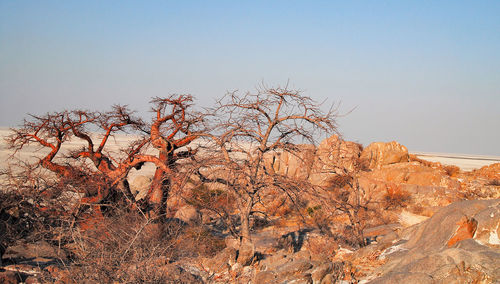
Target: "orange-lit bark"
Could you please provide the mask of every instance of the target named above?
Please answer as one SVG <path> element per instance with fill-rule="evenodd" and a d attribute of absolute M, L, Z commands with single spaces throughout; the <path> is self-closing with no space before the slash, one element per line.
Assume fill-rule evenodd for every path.
<path fill-rule="evenodd" d="M 132 116 L 132 112 L 123 106 L 114 106 L 110 112 L 96 112 L 80 110 L 51 113 L 41 116 L 32 116 L 32 120 L 25 120 L 23 127 L 19 129 L 12 129 L 13 133 L 9 138 L 10 148 L 19 151 L 25 146 L 34 144 L 49 150 L 48 154 L 40 160 L 39 165 L 58 175 L 62 186 L 68 182 L 85 195 L 81 202 L 89 204 L 97 204 L 125 196 L 127 200 L 134 204 L 135 200 L 128 186 L 127 177 L 131 169 L 140 169 L 144 163 L 152 163 L 157 167 L 147 199 L 156 213 L 164 214 L 169 191 L 175 178 L 177 160 L 190 157 L 195 151 L 183 151 L 177 150 L 191 143 L 198 135 L 191 133 L 191 128 L 198 122 L 201 116 L 193 116 L 186 111 L 193 99 L 188 95 L 173 95 L 166 98 L 155 98 L 152 102 L 155 115 L 151 126 Z M 129 133 L 130 129 L 141 135 L 139 139 L 126 148 L 121 149 L 121 155 L 114 155 L 106 150 L 108 142 L 116 134 Z M 61 147 L 68 139 L 76 139 L 84 143 L 84 147 L 67 155 L 60 153 Z M 157 155 L 143 154 L 149 145 L 155 148 L 161 153 Z M 95 167 L 88 167 L 85 161 L 90 161 Z M 91 134 L 96 128 L 99 132 Z"/>
<path fill-rule="evenodd" d="M 165 99 L 157 98 L 152 101 L 156 106 L 152 109 L 156 112 L 156 116 L 151 126 L 150 135 L 152 144 L 159 152 L 158 158 L 165 167 L 157 167 L 152 182 L 151 187 L 148 193 L 148 199 L 152 208 L 153 216 L 160 216 L 166 213 L 167 207 L 167 201 L 170 189 L 175 183 L 176 179 L 175 174 L 177 173 L 176 162 L 187 157 L 194 152 L 188 151 L 177 152 L 178 149 L 188 145 L 199 136 L 191 132 L 190 127 L 195 123 L 198 118 L 189 118 L 186 114 L 186 110 L 190 105 L 193 97 L 181 95 L 179 96 L 172 96 Z"/>

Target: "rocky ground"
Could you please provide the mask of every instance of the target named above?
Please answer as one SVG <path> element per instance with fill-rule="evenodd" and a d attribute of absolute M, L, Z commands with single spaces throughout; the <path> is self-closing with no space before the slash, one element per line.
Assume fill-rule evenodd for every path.
<path fill-rule="evenodd" d="M 213 212 L 187 204 L 183 196 L 173 196 L 170 202 L 171 218 L 182 224 L 180 231 L 202 238 L 201 242 L 174 244 L 180 240 L 169 240 L 179 251 L 199 248 L 211 241 L 208 253 L 177 254 L 153 253 L 141 263 L 120 262 L 109 275 L 142 273 L 140 278 L 115 277 L 131 282 L 217 283 L 499 283 L 500 276 L 500 162 L 467 172 L 457 167 L 427 161 L 408 154 L 408 150 L 396 142 L 371 144 L 364 149 L 358 144 L 333 137 L 325 140 L 317 148 L 306 146 L 299 156 L 282 153 L 268 159 L 268 167 L 291 178 L 306 180 L 325 190 L 314 195 L 303 193 L 300 209 L 296 209 L 276 192 L 268 192 L 262 196 L 262 206 L 258 210 L 267 213 L 253 220 L 252 245 L 244 247 L 230 235 Z M 72 262 L 89 248 L 75 247 L 76 242 L 41 238 L 20 239 L 1 248 L 0 283 L 58 283 L 99 282 L 87 279 L 90 272 Z M 139 199 L 150 181 L 148 176 L 137 175 L 130 182 Z M 20 214 L 14 207 L 2 210 L 2 221 L 6 224 Z M 159 225 L 145 224 L 134 232 L 147 232 L 152 236 Z M 106 234 L 113 225 L 101 229 L 98 234 Z M 116 250 L 130 250 L 131 245 Z M 154 278 L 159 275 L 169 276 L 165 278 Z M 324 200 L 336 200 L 331 204 Z"/>

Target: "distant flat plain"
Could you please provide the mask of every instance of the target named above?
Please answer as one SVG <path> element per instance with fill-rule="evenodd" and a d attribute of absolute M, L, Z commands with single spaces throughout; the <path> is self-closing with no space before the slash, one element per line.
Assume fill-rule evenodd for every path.
<path fill-rule="evenodd" d="M 410 151 L 410 153 L 417 155 L 419 158 L 433 162 L 438 162 L 444 165 L 454 165 L 459 167 L 464 171 L 470 171 L 488 165 L 495 163 L 500 163 L 500 156 L 469 155 L 467 154 L 440 153 L 422 152 L 414 152 Z M 8 149 L 6 143 L 5 138 L 11 133 L 9 129 L 10 128 L 0 127 L 0 167 L 5 169 L 8 165 L 10 160 L 8 158 L 13 154 L 12 150 Z M 16 157 L 26 161 L 34 161 L 36 157 L 42 157 L 44 153 L 47 153 L 47 149 L 34 146 L 29 146 L 16 154 Z M 119 148 L 128 145 L 136 136 L 118 135 L 109 141 L 110 151 L 118 151 Z M 77 149 L 85 145 L 79 141 L 70 141 L 66 143 L 62 150 Z M 151 168 L 148 172 L 153 170 L 152 165 Z"/>

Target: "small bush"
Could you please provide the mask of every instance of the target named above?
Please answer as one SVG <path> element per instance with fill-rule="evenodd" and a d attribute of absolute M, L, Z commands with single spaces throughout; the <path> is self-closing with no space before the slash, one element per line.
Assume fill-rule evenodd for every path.
<path fill-rule="evenodd" d="M 460 168 L 456 166 L 452 165 L 448 165 L 443 167 L 444 170 L 447 175 L 453 177 L 460 173 Z"/>
<path fill-rule="evenodd" d="M 185 199 L 187 203 L 196 207 L 199 209 L 206 209 L 217 212 L 230 211 L 234 208 L 234 197 L 228 192 L 224 190 L 220 189 L 210 189 L 206 184 L 201 184 L 192 188 L 191 188 L 189 192 L 185 195 Z"/>
<path fill-rule="evenodd" d="M 319 257 L 324 257 L 332 260 L 336 252 L 339 248 L 338 243 L 331 237 L 322 235 L 312 238 L 308 238 L 306 245 L 308 250 L 310 251 L 312 256 Z"/>
<path fill-rule="evenodd" d="M 485 185 L 494 186 L 500 186 L 500 180 L 496 179 L 495 179 L 488 181 L 489 182 Z"/>
<path fill-rule="evenodd" d="M 170 283 L 181 276 L 184 272 L 171 264 L 181 259 L 201 256 L 212 257 L 225 247 L 224 240 L 200 226 L 190 226 L 172 219 L 154 223 L 149 221 L 135 211 L 131 211 L 112 218 L 103 217 L 97 231 L 87 231 L 73 230 L 74 243 L 69 244 L 74 256 L 70 272 L 76 282 L 87 280 L 95 281 L 101 283 L 117 282 L 122 283 Z"/>
<path fill-rule="evenodd" d="M 408 203 L 411 198 L 409 194 L 400 188 L 400 186 L 396 185 L 390 185 L 388 186 L 387 187 L 387 192 L 384 196 L 384 205 L 385 209 L 388 209 L 402 207 L 406 207 Z"/>
<path fill-rule="evenodd" d="M 329 179 L 328 183 L 330 188 L 334 189 L 337 188 L 342 188 L 348 185 L 352 182 L 353 178 L 351 175 L 335 175 Z"/>
<path fill-rule="evenodd" d="M 321 205 L 315 205 L 317 206 L 309 207 L 308 206 L 307 211 L 308 215 L 312 217 L 315 214 L 313 213 L 321 209 Z"/>

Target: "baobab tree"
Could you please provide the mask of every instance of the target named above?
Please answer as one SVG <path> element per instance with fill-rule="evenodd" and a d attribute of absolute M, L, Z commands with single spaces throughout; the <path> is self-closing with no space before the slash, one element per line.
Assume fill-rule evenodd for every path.
<path fill-rule="evenodd" d="M 272 187 L 282 191 L 292 197 L 291 193 L 298 190 L 303 185 L 303 181 L 297 181 L 281 175 L 275 172 L 272 167 L 267 167 L 265 159 L 283 151 L 294 152 L 299 150 L 298 142 L 304 142 L 315 144 L 319 134 L 327 134 L 336 132 L 336 111 L 333 107 L 327 112 L 322 111 L 319 104 L 310 98 L 302 95 L 297 91 L 292 91 L 285 88 L 269 89 L 265 88 L 254 94 L 239 95 L 235 92 L 228 94 L 219 101 L 210 118 L 214 125 L 211 133 L 207 135 L 213 142 L 212 156 L 203 163 L 197 172 L 202 182 L 223 185 L 234 194 L 239 211 L 241 226 L 238 234 L 242 245 L 251 243 L 250 217 L 263 189 Z"/>
<path fill-rule="evenodd" d="M 166 98 L 154 98 L 151 102 L 153 105 L 152 110 L 154 117 L 150 127 L 150 141 L 153 147 L 158 150 L 158 158 L 162 166 L 157 166 L 155 172 L 148 195 L 149 204 L 152 208 L 154 214 L 161 215 L 166 213 L 167 199 L 171 187 L 182 182 L 182 175 L 186 173 L 181 171 L 178 166 L 179 161 L 193 156 L 197 151 L 186 147 L 204 132 L 202 125 L 204 115 L 191 109 L 193 100 L 193 97 L 189 95 L 173 95 Z"/>
<path fill-rule="evenodd" d="M 147 200 L 151 208 L 160 213 L 165 213 L 167 193 L 174 176 L 179 176 L 178 171 L 174 171 L 177 161 L 192 154 L 192 150 L 178 149 L 187 145 L 197 137 L 192 131 L 194 125 L 201 121 L 201 116 L 194 116 L 185 112 L 192 101 L 192 97 L 185 95 L 173 95 L 167 98 L 155 98 L 152 102 L 155 115 L 152 124 L 148 125 L 134 115 L 127 107 L 116 105 L 109 112 L 100 112 L 81 110 L 55 112 L 41 116 L 31 115 L 31 119 L 25 120 L 20 128 L 12 129 L 12 134 L 7 138 L 8 146 L 16 152 L 30 145 L 38 145 L 48 153 L 37 162 L 38 165 L 54 173 L 61 183 L 75 185 L 80 192 L 85 194 L 81 202 L 87 204 L 100 204 L 115 196 L 135 205 L 135 200 L 131 193 L 126 179 L 131 169 L 138 169 L 146 163 L 154 163 L 156 171 Z M 117 134 L 125 134 L 132 133 L 138 137 L 133 143 L 121 149 L 121 154 L 112 155 L 108 148 L 110 138 Z M 84 146 L 68 153 L 61 153 L 61 147 L 70 140 L 83 142 Z M 146 151 L 151 145 L 160 151 L 158 155 L 146 154 Z M 89 167 L 87 162 L 94 166 Z"/>
<path fill-rule="evenodd" d="M 96 116 L 92 113 L 81 113 L 75 117 L 73 112 L 67 111 L 62 112 L 55 112 L 41 116 L 31 115 L 31 119 L 24 121 L 22 127 L 16 129 L 12 129 L 12 133 L 7 139 L 8 145 L 15 153 L 30 145 L 38 145 L 37 152 L 44 152 L 44 148 L 47 153 L 39 160 L 37 164 L 53 173 L 63 182 L 73 184 L 82 183 L 88 176 L 87 169 L 83 167 L 77 167 L 66 161 L 56 161 L 56 157 L 62 156 L 60 153 L 62 145 L 68 141 L 72 136 L 71 127 L 67 120 L 72 120 L 73 127 L 77 127 L 81 128 L 85 125 L 94 121 Z M 95 195 L 99 189 L 91 186 L 85 188 L 86 195 Z M 43 193 L 49 193 L 44 191 Z"/>

